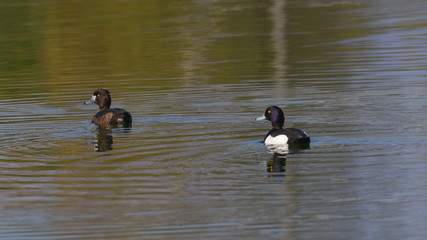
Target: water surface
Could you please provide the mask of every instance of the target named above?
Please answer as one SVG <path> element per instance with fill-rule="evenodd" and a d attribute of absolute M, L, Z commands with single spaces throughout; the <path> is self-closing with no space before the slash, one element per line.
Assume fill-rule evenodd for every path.
<path fill-rule="evenodd" d="M 427 29 L 426 6 L 423 1 L 250 1 L 74 1 L 70 3 L 41 0 L 37 1 L 2 1 L 0 8 L 0 104 L 0 239 L 335 239 L 423 239 L 427 234 L 427 130 L 426 125 Z M 293 151 L 284 158 L 268 152 L 261 143 L 270 123 L 254 121 L 270 104 L 282 107 L 286 115 L 286 126 L 302 128 L 313 137 L 310 149 Z M 103 129 L 89 123 L 97 108 L 81 104 L 99 87 L 111 90 L 113 107 L 122 107 L 133 114 L 133 128 Z M 273 168 L 281 173 L 269 173 Z"/>

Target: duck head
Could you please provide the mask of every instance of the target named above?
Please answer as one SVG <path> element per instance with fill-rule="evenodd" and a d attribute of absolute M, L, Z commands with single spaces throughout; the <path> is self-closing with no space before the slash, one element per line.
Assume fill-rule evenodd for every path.
<path fill-rule="evenodd" d="M 272 127 L 276 129 L 280 129 L 283 127 L 285 120 L 284 114 L 282 110 L 279 107 L 275 106 L 269 106 L 265 111 L 265 113 L 256 119 L 258 121 L 263 120 L 267 120 L 271 122 L 272 123 Z"/>
<path fill-rule="evenodd" d="M 95 103 L 95 104 L 99 105 L 99 111 L 105 110 L 110 108 L 111 104 L 111 99 L 109 91 L 104 89 L 99 89 L 95 90 L 90 100 L 84 102 L 84 104 L 91 104 Z"/>

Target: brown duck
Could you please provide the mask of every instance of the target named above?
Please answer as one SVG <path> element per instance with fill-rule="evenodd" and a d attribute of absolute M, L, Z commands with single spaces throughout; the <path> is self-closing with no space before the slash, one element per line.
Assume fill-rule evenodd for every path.
<path fill-rule="evenodd" d="M 94 115 L 91 122 L 100 125 L 124 125 L 129 126 L 132 122 L 132 118 L 130 113 L 123 109 L 117 108 L 110 108 L 111 103 L 111 99 L 109 91 L 105 89 L 98 89 L 94 91 L 91 99 L 83 103 L 86 104 L 90 104 L 95 103 L 99 106 L 98 113 Z"/>

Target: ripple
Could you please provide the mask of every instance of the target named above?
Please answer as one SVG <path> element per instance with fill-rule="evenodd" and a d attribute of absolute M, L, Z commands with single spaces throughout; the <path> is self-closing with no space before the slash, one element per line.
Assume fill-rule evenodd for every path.
<path fill-rule="evenodd" d="M 426 80 L 425 8 L 421 1 L 385 3 L 379 0 L 364 4 L 349 1 L 309 2 L 296 1 L 284 3 L 275 0 L 270 3 L 223 1 L 198 1 L 191 4 L 129 1 L 111 1 L 99 7 L 97 1 L 80 1 L 74 5 L 55 3 L 14 4 L 2 3 L 8 9 L 1 15 L 8 19 L 0 43 L 4 53 L 0 63 L 0 199 L 0 235 L 7 239 L 136 239 L 142 238 L 157 239 L 303 239 L 360 238 L 361 233 L 369 233 L 371 238 L 390 239 L 415 239 L 425 235 L 426 201 L 425 161 L 427 140 L 425 92 Z M 271 126 L 269 122 L 253 122 L 268 105 L 280 105 L 286 113 L 286 126 L 304 129 L 313 138 L 309 149 L 290 152 L 278 162 L 261 141 Z M 89 123 L 97 107 L 81 105 L 99 87 L 111 89 L 114 107 L 122 107 L 133 114 L 133 128 L 101 129 Z"/>

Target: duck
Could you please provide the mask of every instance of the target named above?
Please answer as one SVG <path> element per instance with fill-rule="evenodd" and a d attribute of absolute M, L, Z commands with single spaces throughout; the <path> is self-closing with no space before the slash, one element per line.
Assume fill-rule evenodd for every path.
<path fill-rule="evenodd" d="M 123 109 L 119 108 L 110 108 L 111 104 L 111 98 L 110 93 L 108 90 L 100 88 L 94 91 L 92 96 L 89 100 L 84 102 L 84 104 L 91 104 L 95 103 L 95 104 L 99 105 L 98 112 L 93 117 L 91 122 L 100 125 L 123 125 L 130 126 L 132 122 L 132 118 L 130 113 Z"/>
<path fill-rule="evenodd" d="M 269 106 L 265 111 L 265 113 L 256 119 L 257 121 L 266 120 L 270 121 L 272 125 L 272 129 L 265 135 L 264 140 L 264 145 L 282 145 L 289 144 L 287 145 L 296 144 L 304 144 L 306 145 L 310 143 L 310 138 L 308 134 L 302 130 L 295 128 L 283 128 L 284 123 L 285 121 L 285 117 L 283 111 L 279 107 L 275 106 Z"/>

